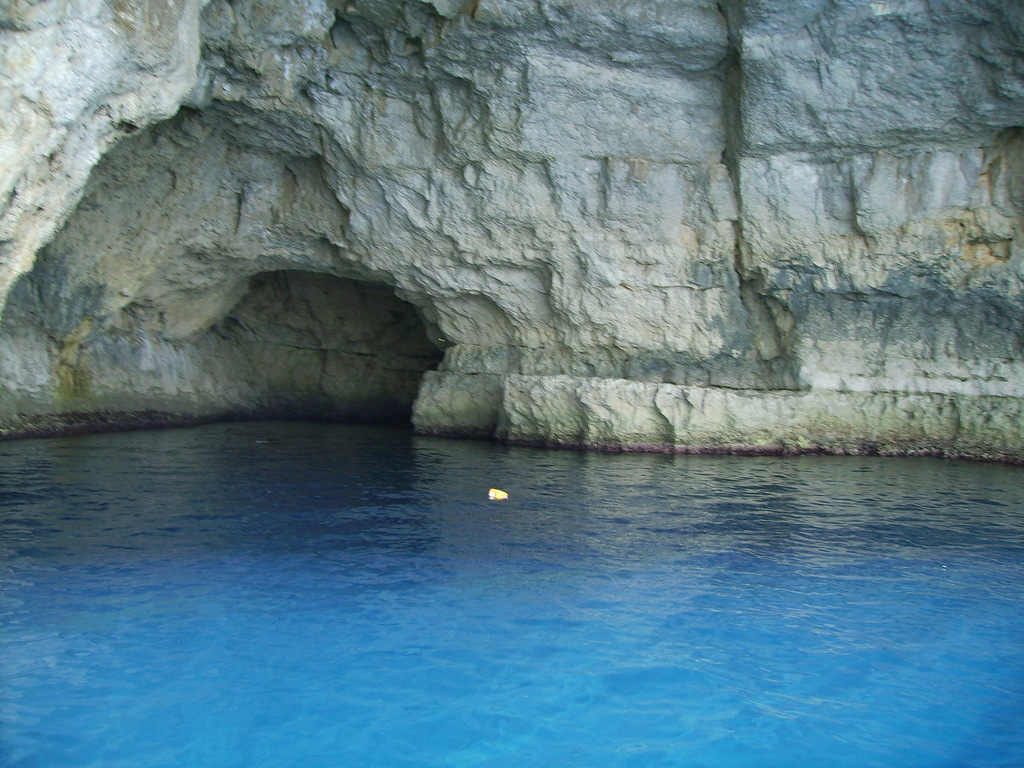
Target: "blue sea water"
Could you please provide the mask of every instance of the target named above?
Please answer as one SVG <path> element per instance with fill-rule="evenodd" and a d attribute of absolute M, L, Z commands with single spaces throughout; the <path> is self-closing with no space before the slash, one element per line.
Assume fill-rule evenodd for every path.
<path fill-rule="evenodd" d="M 1024 472 L 1018 467 L 936 460 L 835 457 L 771 458 L 585 454 L 413 437 L 402 431 L 320 424 L 248 423 L 0 444 L 0 763 L 4 768 L 441 766 L 936 767 L 1024 766 Z M 490 486 L 509 491 L 507 502 L 487 501 Z"/>

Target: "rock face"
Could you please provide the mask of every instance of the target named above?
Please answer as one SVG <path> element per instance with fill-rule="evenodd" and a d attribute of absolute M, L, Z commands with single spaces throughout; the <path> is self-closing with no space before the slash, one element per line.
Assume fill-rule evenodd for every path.
<path fill-rule="evenodd" d="M 0 15 L 0 302 L 0 432 L 46 431 L 108 418 L 192 419 L 240 413 L 411 420 L 421 432 L 615 448 L 928 452 L 1024 459 L 1024 6 L 1015 0 L 861 2 L 737 0 L 717 4 L 692 0 L 317 0 L 147 3 L 46 0 L 11 4 Z"/>

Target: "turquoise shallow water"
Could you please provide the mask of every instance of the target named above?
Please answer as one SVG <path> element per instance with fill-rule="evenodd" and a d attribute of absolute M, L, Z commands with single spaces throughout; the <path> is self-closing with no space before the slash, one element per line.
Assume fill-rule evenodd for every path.
<path fill-rule="evenodd" d="M 26 767 L 275 766 L 788 766 L 1024 766 L 1024 473 L 1020 468 L 925 459 L 690 457 L 582 454 L 414 438 L 405 432 L 315 424 L 255 423 L 0 444 L 0 765 Z M 511 492 L 507 502 L 486 501 L 491 486 Z"/>

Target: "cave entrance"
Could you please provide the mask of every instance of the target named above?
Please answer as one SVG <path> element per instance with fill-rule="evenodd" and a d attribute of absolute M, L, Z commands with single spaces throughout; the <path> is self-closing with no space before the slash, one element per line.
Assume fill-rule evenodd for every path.
<path fill-rule="evenodd" d="M 408 425 L 422 375 L 437 366 L 442 357 L 416 307 L 398 298 L 390 286 L 319 273 L 296 271 L 270 271 L 251 277 L 248 290 L 236 306 L 210 330 L 243 361 L 239 374 L 254 396 L 253 415 L 266 418 L 308 419 Z"/>
<path fill-rule="evenodd" d="M 134 301 L 108 317 L 63 317 L 69 303 L 48 288 L 53 276 L 45 258 L 16 285 L 4 313 L 4 334 L 0 339 L 0 363 L 26 350 L 36 353 L 20 364 L 0 366 L 0 436 L 60 434 L 69 431 L 227 419 L 281 419 L 408 425 L 423 373 L 436 367 L 442 358 L 439 339 L 414 305 L 399 298 L 389 285 L 306 271 L 267 271 L 254 275 L 232 293 L 242 296 L 213 324 L 184 336 L 169 333 L 167 304 Z M 178 295 L 177 316 L 202 313 L 205 308 Z"/>
<path fill-rule="evenodd" d="M 401 298 L 348 235 L 349 208 L 341 202 L 336 189 L 346 177 L 324 160 L 322 136 L 313 126 L 297 123 L 286 130 L 243 108 L 221 105 L 198 111 L 188 110 L 120 141 L 95 166 L 78 207 L 10 293 L 0 331 L 0 434 L 25 432 L 27 423 L 39 434 L 106 423 L 141 424 L 236 418 L 282 418 L 408 424 L 423 373 L 438 366 L 444 345 L 429 319 L 432 309 L 425 294 L 420 309 Z"/>

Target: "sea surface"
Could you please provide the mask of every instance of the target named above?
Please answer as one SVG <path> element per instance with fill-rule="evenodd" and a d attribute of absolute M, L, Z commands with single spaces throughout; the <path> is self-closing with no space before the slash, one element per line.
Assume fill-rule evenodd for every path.
<path fill-rule="evenodd" d="M 400 430 L 270 422 L 0 443 L 0 765 L 4 768 L 198 768 L 455 766 L 779 768 L 979 768 L 1024 766 L 1024 471 L 1020 467 L 926 459 L 859 457 L 774 458 L 589 454 L 414 437 Z M 509 492 L 507 501 L 488 501 L 491 486 Z"/>

